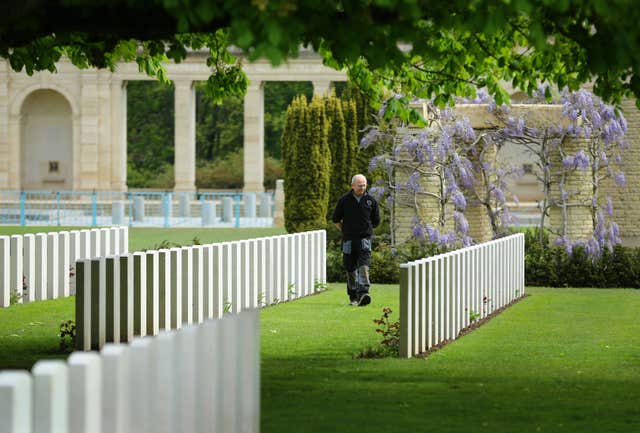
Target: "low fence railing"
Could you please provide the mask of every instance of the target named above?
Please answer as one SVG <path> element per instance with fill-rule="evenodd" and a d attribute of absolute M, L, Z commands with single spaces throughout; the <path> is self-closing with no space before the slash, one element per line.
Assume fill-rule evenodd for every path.
<path fill-rule="evenodd" d="M 248 310 L 174 331 L 168 331 L 151 338 L 134 339 L 130 344 L 108 344 L 98 353 L 75 352 L 66 360 L 37 361 L 31 373 L 24 371 L 0 371 L 0 431 L 7 432 L 88 433 L 95 432 L 176 433 L 195 432 L 259 432 L 260 406 L 259 318 L 257 310 Z"/>
<path fill-rule="evenodd" d="M 104 257 L 116 254 L 126 254 L 128 250 L 128 226 L 97 229 L 0 236 L 0 307 L 10 306 L 12 295 L 17 303 L 60 298 L 74 294 L 73 278 L 76 260 L 94 257 Z"/>
<path fill-rule="evenodd" d="M 77 262 L 76 339 L 77 348 L 85 350 L 98 349 L 108 342 L 129 342 L 136 336 L 155 335 L 161 330 L 176 329 L 211 318 L 221 318 L 225 312 L 237 313 L 247 309 L 258 308 L 313 294 L 326 283 L 326 232 L 323 230 L 240 241 L 149 251 Z"/>
<path fill-rule="evenodd" d="M 407 357 L 422 353 L 443 342 L 457 338 L 461 330 L 469 326 L 473 321 L 481 319 L 518 298 L 524 295 L 524 235 L 520 233 L 488 242 L 408 263 L 402 264 L 400 270 L 400 356 Z"/>
<path fill-rule="evenodd" d="M 167 227 L 195 227 L 206 226 L 229 227 L 269 227 L 273 225 L 274 206 L 273 193 L 262 193 L 208 192 L 204 193 L 172 192 L 116 192 L 100 191 L 92 192 L 70 191 L 0 191 L 0 224 L 25 226 L 30 225 L 88 226 L 121 225 Z"/>

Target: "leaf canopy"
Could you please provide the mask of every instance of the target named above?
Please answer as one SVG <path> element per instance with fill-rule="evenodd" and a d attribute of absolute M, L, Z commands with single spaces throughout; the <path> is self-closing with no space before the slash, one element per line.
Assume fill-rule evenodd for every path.
<path fill-rule="evenodd" d="M 479 87 L 484 87 L 500 101 L 509 99 L 501 84 L 506 82 L 531 94 L 544 81 L 574 90 L 583 83 L 594 82 L 594 92 L 613 103 L 626 96 L 640 96 L 640 25 L 640 11 L 631 0 L 361 0 L 261 0 L 245 1 L 177 0 L 30 0 L 21 2 L 6 2 L 0 6 L 0 56 L 8 59 L 12 68 L 19 71 L 55 70 L 55 63 L 64 55 L 79 67 L 114 68 L 117 61 L 136 61 L 142 71 L 166 81 L 161 63 L 168 59 L 182 61 L 190 49 L 208 49 L 212 76 L 209 87 L 211 95 L 215 100 L 244 93 L 248 81 L 237 60 L 227 49 L 231 46 L 239 48 L 248 59 L 267 58 L 275 65 L 297 55 L 301 46 L 309 46 L 321 53 L 327 65 L 348 70 L 351 79 L 371 95 L 381 95 L 384 89 L 412 96 L 434 98 L 441 104 L 452 102 L 452 95 L 469 96 Z"/>

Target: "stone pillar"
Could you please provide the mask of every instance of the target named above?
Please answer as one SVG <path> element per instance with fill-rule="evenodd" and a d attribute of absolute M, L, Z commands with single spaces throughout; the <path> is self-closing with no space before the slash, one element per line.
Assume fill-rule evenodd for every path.
<path fill-rule="evenodd" d="M 628 127 L 625 137 L 628 147 L 622 151 L 622 164 L 620 168 L 624 171 L 626 179 L 626 187 L 621 188 L 616 185 L 613 177 L 605 180 L 601 186 L 600 203 L 606 203 L 606 197 L 611 195 L 614 210 L 613 220 L 619 224 L 622 243 L 629 246 L 640 246 L 640 225 L 636 223 L 640 211 L 640 194 L 637 188 L 640 183 L 640 110 L 635 106 L 636 99 L 623 99 L 621 104 Z"/>
<path fill-rule="evenodd" d="M 98 99 L 98 77 L 95 71 L 89 70 L 81 75 L 80 134 L 79 164 L 76 167 L 74 163 L 73 178 L 74 189 L 87 190 L 93 190 L 98 188 L 98 166 L 99 162 L 98 123 L 99 114 Z M 76 154 L 75 148 L 73 153 Z"/>
<path fill-rule="evenodd" d="M 110 136 L 111 142 L 111 189 L 114 191 L 127 191 L 127 186 L 126 182 L 127 176 L 127 110 L 126 81 L 116 80 L 111 81 L 111 132 Z"/>
<path fill-rule="evenodd" d="M 569 171 L 566 176 L 564 188 L 567 194 L 567 203 L 571 204 L 566 210 L 566 237 L 572 241 L 589 239 L 593 232 L 593 226 L 590 209 L 592 192 L 591 185 L 591 168 L 583 171 L 579 170 Z M 551 207 L 549 214 L 549 224 L 553 230 L 562 233 L 563 210 L 561 205 L 560 174 L 554 174 L 551 197 L 558 205 Z M 573 156 L 581 149 L 585 150 L 587 146 L 586 140 L 567 137 L 564 142 L 565 154 Z M 562 167 L 562 160 L 558 151 L 552 157 L 552 163 L 554 167 Z M 555 236 L 550 240 L 553 242 Z"/>
<path fill-rule="evenodd" d="M 284 214 L 284 205 L 285 201 L 284 190 L 284 180 L 278 179 L 276 180 L 275 199 L 275 204 L 274 219 L 273 223 L 274 227 L 284 227 L 285 223 Z"/>
<path fill-rule="evenodd" d="M 97 70 L 98 84 L 98 92 L 97 96 L 98 112 L 98 123 L 97 127 L 98 143 L 98 171 L 97 175 L 98 189 L 103 191 L 107 191 L 111 189 L 111 177 L 113 164 L 112 157 L 112 151 L 111 134 L 112 136 L 113 111 L 111 107 L 111 84 L 112 72 L 105 70 Z"/>
<path fill-rule="evenodd" d="M 246 192 L 264 192 L 264 172 L 264 87 L 262 82 L 254 82 L 249 85 L 244 101 L 244 186 L 243 190 Z"/>
<path fill-rule="evenodd" d="M 192 81 L 184 81 L 174 80 L 175 88 L 175 161 L 174 165 L 175 173 L 175 191 L 183 191 L 190 192 L 195 191 L 195 134 L 196 112 L 196 103 L 195 88 Z"/>
<path fill-rule="evenodd" d="M 6 61 L 0 62 L 0 190 L 10 188 L 9 175 L 9 169 L 11 165 L 9 142 L 9 104 L 8 89 L 9 85 L 8 80 L 8 65 Z"/>
<path fill-rule="evenodd" d="M 313 92 L 314 96 L 325 96 L 329 94 L 331 87 L 331 81 L 325 80 L 319 80 L 315 81 L 312 81 L 313 88 Z"/>

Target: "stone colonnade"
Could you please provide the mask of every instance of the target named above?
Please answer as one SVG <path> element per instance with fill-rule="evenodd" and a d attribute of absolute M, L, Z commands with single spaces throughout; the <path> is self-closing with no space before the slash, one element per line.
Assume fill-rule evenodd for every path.
<path fill-rule="evenodd" d="M 24 158 L 37 158 L 39 155 L 27 155 L 24 146 L 24 122 L 29 113 L 23 113 L 24 101 L 38 90 L 50 90 L 62 96 L 70 105 L 71 119 L 72 155 L 68 165 L 73 190 L 97 190 L 126 191 L 127 155 L 127 100 L 126 85 L 128 81 L 154 79 L 139 72 L 135 63 L 119 63 L 116 72 L 101 70 L 80 70 L 64 59 L 58 63 L 56 73 L 40 72 L 30 76 L 12 71 L 7 62 L 0 60 L 0 189 L 19 190 L 24 188 L 21 172 Z M 319 55 L 309 50 L 303 50 L 298 58 L 276 68 L 264 61 L 246 64 L 243 68 L 251 81 L 244 102 L 244 191 L 264 192 L 264 81 L 312 81 L 315 94 L 326 94 L 332 81 L 346 81 L 346 74 L 324 66 Z M 166 64 L 167 75 L 175 84 L 175 191 L 195 191 L 195 159 L 196 97 L 194 83 L 207 80 L 211 72 L 205 64 L 205 53 L 193 53 L 180 64 Z M 45 172 L 40 190 L 58 189 L 55 182 Z M 55 146 L 55 135 L 48 131 L 41 131 L 45 145 Z"/>

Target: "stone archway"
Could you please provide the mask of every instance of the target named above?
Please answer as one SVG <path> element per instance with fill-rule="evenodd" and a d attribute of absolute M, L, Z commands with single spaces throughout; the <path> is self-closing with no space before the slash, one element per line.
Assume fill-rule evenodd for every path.
<path fill-rule="evenodd" d="M 22 188 L 40 190 L 73 190 L 73 132 L 72 109 L 67 99 L 59 92 L 49 89 L 40 89 L 32 92 L 25 98 L 20 111 L 20 174 Z"/>

